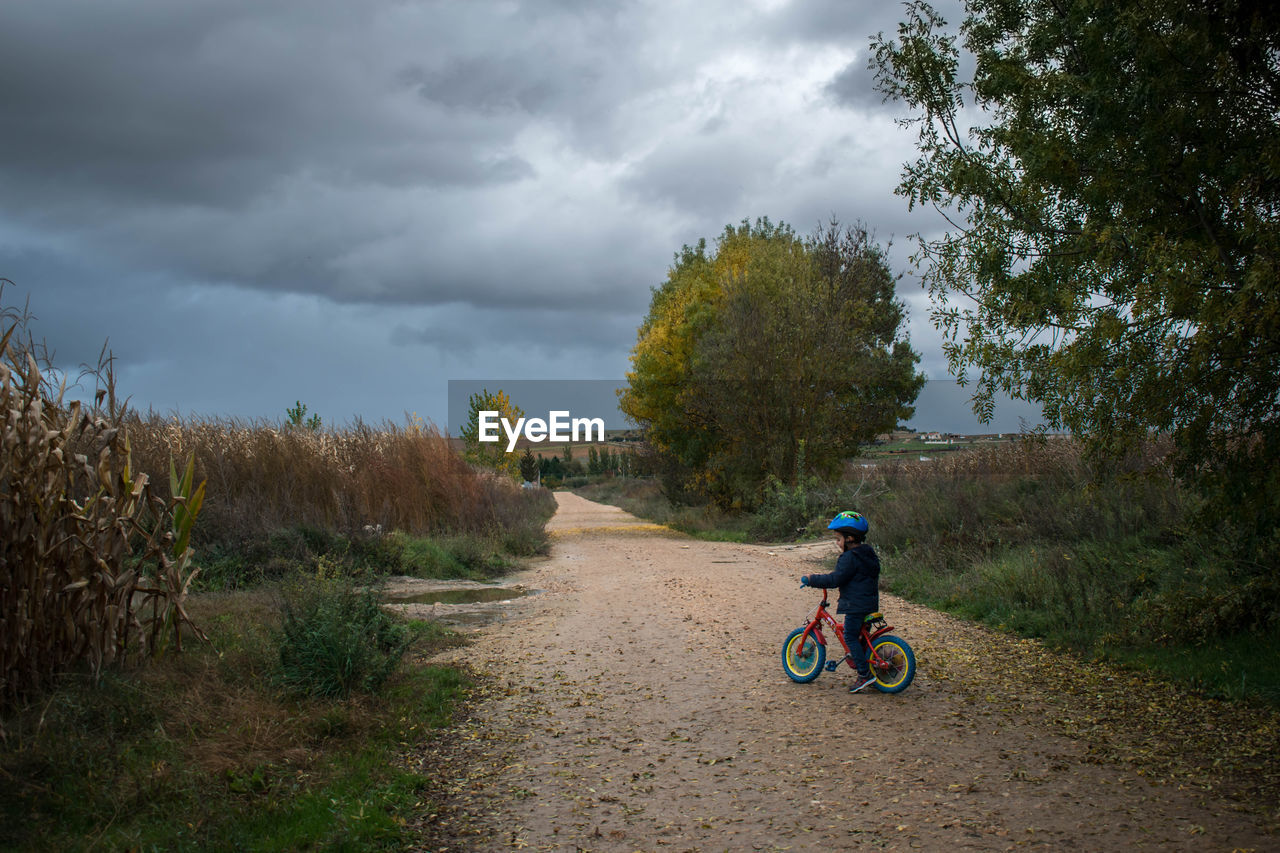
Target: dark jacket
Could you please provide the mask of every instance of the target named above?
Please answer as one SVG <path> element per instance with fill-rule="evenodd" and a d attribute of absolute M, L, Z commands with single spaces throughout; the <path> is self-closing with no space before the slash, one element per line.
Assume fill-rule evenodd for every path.
<path fill-rule="evenodd" d="M 878 587 L 880 564 L 874 549 L 868 544 L 864 543 L 854 546 L 839 556 L 834 572 L 808 576 L 809 586 L 821 588 L 839 588 L 839 596 L 836 613 L 869 613 L 879 610 Z"/>

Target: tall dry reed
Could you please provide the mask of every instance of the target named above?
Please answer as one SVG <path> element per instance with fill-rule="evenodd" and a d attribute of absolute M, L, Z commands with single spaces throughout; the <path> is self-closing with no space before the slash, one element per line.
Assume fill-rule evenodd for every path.
<path fill-rule="evenodd" d="M 238 543 L 286 528 L 302 526 L 356 533 L 369 527 L 426 536 L 444 533 L 485 532 L 523 523 L 528 513 L 522 491 L 508 478 L 473 469 L 434 427 L 415 422 L 402 427 L 388 422 L 376 427 L 360 424 L 344 430 L 315 431 L 265 422 L 218 418 L 166 418 L 154 415 L 132 417 L 127 423 L 135 461 L 141 471 L 161 471 L 170 458 L 194 457 L 196 471 L 209 482 L 198 533 L 201 542 Z"/>

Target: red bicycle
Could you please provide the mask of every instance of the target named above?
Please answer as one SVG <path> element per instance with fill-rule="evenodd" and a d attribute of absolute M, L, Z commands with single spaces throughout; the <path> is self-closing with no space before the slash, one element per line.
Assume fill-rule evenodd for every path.
<path fill-rule="evenodd" d="M 822 600 L 809 621 L 789 634 L 782 649 L 783 667 L 793 681 L 805 683 L 815 680 L 823 670 L 834 671 L 842 661 L 826 661 L 826 640 L 822 629 L 825 622 L 846 652 L 843 661 L 856 670 L 842 627 L 829 611 L 828 591 L 824 588 Z M 914 678 L 916 663 L 913 651 L 904 640 L 888 633 L 894 627 L 887 624 L 881 612 L 869 614 L 861 627 L 857 641 L 869 650 L 868 663 L 878 691 L 886 693 L 897 693 L 906 689 Z"/>

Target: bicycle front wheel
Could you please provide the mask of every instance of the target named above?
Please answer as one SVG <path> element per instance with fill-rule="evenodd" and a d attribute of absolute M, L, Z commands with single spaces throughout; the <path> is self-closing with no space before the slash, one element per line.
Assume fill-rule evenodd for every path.
<path fill-rule="evenodd" d="M 916 667 L 916 663 L 912 649 L 904 640 L 892 635 L 884 635 L 875 641 L 875 655 L 884 663 L 878 663 L 874 658 L 871 662 L 871 669 L 876 681 L 876 687 L 882 693 L 896 693 L 906 689 L 914 678 Z"/>
<path fill-rule="evenodd" d="M 805 637 L 805 627 L 794 630 L 787 638 L 783 646 L 782 655 L 784 669 L 789 677 L 794 681 L 801 683 L 811 682 L 821 673 L 825 662 L 825 645 L 819 642 L 812 631 Z"/>

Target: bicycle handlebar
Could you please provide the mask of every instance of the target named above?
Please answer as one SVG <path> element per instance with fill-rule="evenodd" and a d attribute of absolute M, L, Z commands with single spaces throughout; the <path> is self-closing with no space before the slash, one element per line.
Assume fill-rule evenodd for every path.
<path fill-rule="evenodd" d="M 822 604 L 829 604 L 829 588 L 812 587 L 809 583 L 801 582 L 801 588 L 821 589 L 823 596 Z"/>

